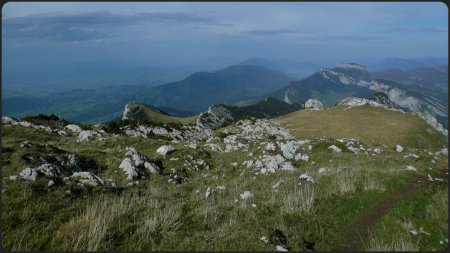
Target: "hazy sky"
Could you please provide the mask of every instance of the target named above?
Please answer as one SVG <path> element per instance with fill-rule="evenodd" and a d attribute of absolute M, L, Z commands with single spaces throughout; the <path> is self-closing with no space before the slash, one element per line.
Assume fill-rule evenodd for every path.
<path fill-rule="evenodd" d="M 328 59 L 348 59 L 362 57 L 391 57 L 410 58 L 426 56 L 448 56 L 448 14 L 446 5 L 442 3 L 303 3 L 260 3 L 256 2 L 224 3 L 215 2 L 207 3 L 105 3 L 20 3 L 9 2 L 4 5 L 2 11 L 3 30 L 2 34 L 4 66 L 31 64 L 47 64 L 70 61 L 94 61 L 101 60 L 124 61 L 139 61 L 151 64 L 193 64 L 216 58 L 243 59 L 251 57 L 281 58 L 299 61 L 320 61 Z"/>

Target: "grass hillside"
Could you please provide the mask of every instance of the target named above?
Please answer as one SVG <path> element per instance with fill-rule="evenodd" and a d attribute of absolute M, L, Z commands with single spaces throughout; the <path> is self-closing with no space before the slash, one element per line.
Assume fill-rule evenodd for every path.
<path fill-rule="evenodd" d="M 344 143 L 331 139 L 294 140 L 279 133 L 264 130 L 272 120 L 246 120 L 216 130 L 209 140 L 199 140 L 194 147 L 185 141 L 173 141 L 161 135 L 149 135 L 145 138 L 114 134 L 78 143 L 78 133 L 68 132 L 67 136 L 22 126 L 2 124 L 2 247 L 11 251 L 206 251 L 273 251 L 280 245 L 291 251 L 331 251 L 346 243 L 346 233 L 358 227 L 359 219 L 379 207 L 389 196 L 402 196 L 398 192 L 416 182 L 419 190 L 391 209 L 384 208 L 386 215 L 376 221 L 370 236 L 358 250 L 398 250 L 421 251 L 443 250 L 449 245 L 444 241 L 448 236 L 448 199 L 446 193 L 448 189 L 448 156 L 425 147 L 404 146 L 407 151 L 397 152 L 390 146 L 371 145 L 370 137 L 383 144 L 409 142 L 440 146 L 440 136 L 427 133 L 427 126 L 414 117 L 367 107 L 347 109 L 341 107 L 319 112 L 300 111 L 280 118 L 284 124 L 290 119 L 291 134 L 312 133 L 313 122 L 321 132 L 313 132 L 318 136 L 331 135 L 333 127 L 344 136 L 359 133 L 365 149 L 357 153 L 351 152 Z M 60 177 L 43 177 L 31 182 L 14 177 L 27 167 L 37 167 L 43 160 L 63 166 L 67 172 L 77 168 L 64 162 L 70 154 L 76 155 L 83 170 L 93 170 L 101 179 L 114 181 L 117 186 L 87 186 L 72 178 L 67 182 Z M 120 167 L 129 146 L 134 147 L 162 168 L 163 174 L 148 174 L 134 181 L 128 180 Z M 277 170 L 272 173 L 263 173 L 256 170 L 255 164 L 269 156 L 283 157 L 292 164 L 292 170 Z M 376 123 L 380 125 L 394 123 L 406 132 L 401 136 L 391 135 L 392 126 L 366 136 L 362 133 L 372 131 Z M 352 131 L 344 131 L 344 119 L 351 116 L 363 120 L 370 116 L 377 116 L 371 122 L 348 124 Z M 306 161 L 287 157 L 288 142 L 297 146 L 296 154 L 305 154 L 310 157 Z M 163 144 L 171 144 L 176 150 L 163 156 L 155 151 Z M 411 235 L 410 230 L 422 228 L 429 234 Z M 299 178 L 304 172 L 314 178 L 314 183 Z M 342 148 L 342 152 L 334 152 L 328 148 L 331 144 Z M 241 195 L 247 190 L 255 196 L 245 199 Z M 213 151 L 210 145 L 219 145 L 222 151 Z M 66 124 L 52 122 L 52 127 L 59 128 Z M 405 166 L 414 166 L 418 171 L 406 171 Z M 99 131 L 100 126 L 88 126 L 94 131 Z M 427 182 L 427 174 L 435 180 Z M 415 154 L 417 158 L 406 156 L 410 153 Z M 366 128 L 358 133 L 358 126 Z M 55 185 L 48 186 L 51 179 Z M 176 178 L 183 179 L 174 184 Z M 28 140 L 28 146 L 22 144 Z"/>
<path fill-rule="evenodd" d="M 398 144 L 410 147 L 433 148 L 440 148 L 446 144 L 446 138 L 430 126 L 422 119 L 414 115 L 407 113 L 403 113 L 370 106 L 364 106 L 349 108 L 342 106 L 337 106 L 321 111 L 316 111 L 302 110 L 285 115 L 278 118 L 282 123 L 286 127 L 298 138 L 304 139 L 305 138 L 311 139 L 325 136 L 332 138 L 353 138 L 369 144 L 383 144 L 391 146 Z"/>
<path fill-rule="evenodd" d="M 128 103 L 127 107 L 131 110 L 128 115 L 129 120 L 136 120 L 147 121 L 157 123 L 161 123 L 165 124 L 170 123 L 183 124 L 183 125 L 195 123 L 198 117 L 198 116 L 187 117 L 185 118 L 179 117 L 175 117 L 167 115 L 163 112 L 152 106 L 140 103 Z"/>

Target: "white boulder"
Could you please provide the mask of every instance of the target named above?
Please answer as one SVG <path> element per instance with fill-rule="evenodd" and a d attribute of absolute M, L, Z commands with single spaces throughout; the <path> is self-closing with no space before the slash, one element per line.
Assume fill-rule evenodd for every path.
<path fill-rule="evenodd" d="M 332 145 L 327 148 L 330 149 L 335 152 L 338 153 L 342 152 L 342 149 L 334 145 Z"/>
<path fill-rule="evenodd" d="M 164 145 L 160 147 L 156 150 L 157 153 L 161 155 L 165 155 L 175 150 L 171 145 Z"/>

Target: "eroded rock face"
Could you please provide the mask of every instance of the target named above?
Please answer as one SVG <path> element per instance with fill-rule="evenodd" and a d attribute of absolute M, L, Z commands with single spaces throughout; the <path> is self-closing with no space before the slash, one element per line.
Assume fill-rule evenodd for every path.
<path fill-rule="evenodd" d="M 322 110 L 326 107 L 325 106 L 320 100 L 316 99 L 310 99 L 306 101 L 305 105 L 305 109 L 316 110 Z"/>
<path fill-rule="evenodd" d="M 224 124 L 231 123 L 234 119 L 232 116 L 230 111 L 225 108 L 221 105 L 214 105 L 210 107 L 209 106 L 208 112 L 202 113 L 200 115 L 198 119 L 197 120 L 197 125 L 206 128 L 215 129 L 224 125 Z"/>
<path fill-rule="evenodd" d="M 142 154 L 132 147 L 127 147 L 126 157 L 123 160 L 119 166 L 119 168 L 123 170 L 127 176 L 127 180 L 135 180 L 144 175 L 146 170 L 151 173 L 156 173 L 161 174 L 162 170 L 146 156 Z"/>

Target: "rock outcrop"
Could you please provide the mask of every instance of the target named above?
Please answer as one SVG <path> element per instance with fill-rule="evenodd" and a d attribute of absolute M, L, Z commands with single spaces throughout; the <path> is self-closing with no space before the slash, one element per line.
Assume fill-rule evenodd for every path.
<path fill-rule="evenodd" d="M 379 107 L 388 108 L 388 107 L 375 101 L 364 98 L 350 97 L 343 99 L 342 101 L 337 104 L 339 105 L 343 105 L 349 107 L 349 108 L 354 107 L 366 105 L 370 105 L 372 106 Z"/>
<path fill-rule="evenodd" d="M 40 167 L 32 168 L 28 167 L 22 170 L 19 174 L 20 177 L 26 180 L 34 181 L 42 177 L 56 177 L 67 173 L 59 166 L 52 164 L 46 163 L 39 166 Z"/>
<path fill-rule="evenodd" d="M 232 116 L 231 112 L 221 105 L 214 105 L 210 107 L 209 107 L 208 111 L 200 114 L 198 119 L 197 120 L 197 125 L 198 125 L 205 128 L 215 129 L 224 125 L 232 122 L 234 119 Z"/>
<path fill-rule="evenodd" d="M 157 173 L 161 174 L 162 170 L 146 156 L 141 153 L 132 147 L 127 147 L 126 157 L 124 158 L 119 166 L 119 168 L 123 170 L 127 176 L 127 180 L 135 180 L 145 175 L 146 170 L 151 173 Z"/>
<path fill-rule="evenodd" d="M 326 107 L 325 106 L 320 100 L 311 98 L 313 99 L 311 99 L 307 100 L 305 104 L 305 109 L 314 110 L 322 110 Z"/>

